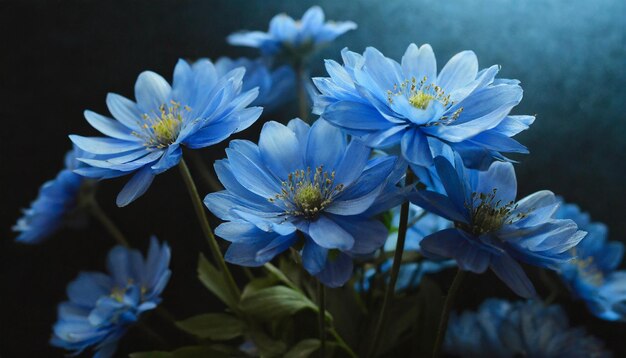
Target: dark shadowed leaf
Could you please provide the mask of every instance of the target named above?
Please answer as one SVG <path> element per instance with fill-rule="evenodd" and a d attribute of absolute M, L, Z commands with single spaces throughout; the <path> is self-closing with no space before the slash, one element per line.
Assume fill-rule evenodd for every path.
<path fill-rule="evenodd" d="M 182 321 L 177 322 L 176 325 L 183 330 L 202 339 L 221 340 L 228 340 L 242 335 L 246 324 L 237 318 L 227 314 L 221 313 L 211 313 L 209 314 L 204 314 L 192 317 Z"/>

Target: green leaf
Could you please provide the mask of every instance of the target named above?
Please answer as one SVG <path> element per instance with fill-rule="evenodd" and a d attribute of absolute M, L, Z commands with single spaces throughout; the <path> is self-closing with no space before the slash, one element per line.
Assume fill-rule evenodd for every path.
<path fill-rule="evenodd" d="M 304 358 L 308 357 L 320 347 L 320 340 L 316 339 L 304 339 L 291 348 L 285 355 L 284 358 Z"/>
<path fill-rule="evenodd" d="M 228 340 L 242 335 L 245 328 L 244 322 L 230 315 L 222 313 L 212 313 L 206 314 L 198 315 L 176 323 L 177 326 L 184 331 L 203 339 L 220 340 Z"/>
<path fill-rule="evenodd" d="M 234 310 L 237 306 L 237 300 L 232 294 L 226 282 L 222 273 L 209 262 L 203 254 L 200 254 L 197 271 L 198 271 L 198 277 L 203 284 L 208 289 L 230 308 Z"/>
<path fill-rule="evenodd" d="M 252 293 L 243 298 L 240 305 L 241 310 L 251 315 L 267 321 L 292 315 L 301 310 L 306 309 L 310 309 L 317 312 L 318 309 L 316 305 L 300 292 L 284 286 L 272 286 L 274 287 L 265 288 Z"/>
<path fill-rule="evenodd" d="M 287 285 L 292 288 L 297 288 L 294 282 L 293 282 L 280 270 L 276 267 L 270 263 L 269 262 L 264 265 L 265 269 L 273 275 L 278 279 Z"/>
<path fill-rule="evenodd" d="M 187 346 L 171 352 L 158 351 L 146 352 L 131 353 L 129 358 L 201 358 L 205 357 L 220 358 L 228 358 L 229 355 L 219 350 L 214 349 L 209 346 Z"/>
<path fill-rule="evenodd" d="M 279 280 L 273 276 L 267 276 L 263 277 L 256 278 L 250 281 L 244 288 L 242 295 L 242 299 L 248 296 L 253 293 L 265 288 L 267 288 L 276 285 Z"/>
<path fill-rule="evenodd" d="M 278 340 L 273 339 L 265 333 L 259 328 L 254 328 L 249 331 L 252 340 L 258 349 L 262 358 L 269 357 L 278 357 L 282 356 L 286 349 L 286 344 Z"/>

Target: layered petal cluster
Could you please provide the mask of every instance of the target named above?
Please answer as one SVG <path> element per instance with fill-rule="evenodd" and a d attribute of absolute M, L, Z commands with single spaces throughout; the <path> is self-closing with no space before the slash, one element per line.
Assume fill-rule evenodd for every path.
<path fill-rule="evenodd" d="M 114 355 L 119 339 L 124 335 L 129 326 L 137 321 L 142 313 L 157 307 L 161 300 L 160 296 L 166 286 L 171 275 L 169 268 L 170 250 L 167 244 L 160 244 L 153 236 L 146 258 L 138 251 L 119 246 L 114 247 L 108 254 L 107 266 L 109 274 L 94 272 L 82 272 L 67 288 L 68 301 L 61 303 L 58 308 L 58 319 L 53 328 L 53 336 L 50 342 L 53 346 L 66 349 L 78 354 L 86 349 L 91 348 L 95 350 L 95 357 L 106 358 Z"/>
<path fill-rule="evenodd" d="M 530 301 L 511 302 L 495 299 L 488 299 L 480 306 L 477 312 L 465 312 L 459 316 L 453 315 L 449 322 L 443 350 L 447 353 L 464 357 L 511 357 L 576 357 L 585 358 L 592 357 L 596 358 L 613 356 L 604 347 L 604 343 L 594 337 L 587 334 L 583 327 L 570 327 L 567 316 L 562 308 L 556 305 L 546 306 L 542 302 Z"/>
<path fill-rule="evenodd" d="M 373 218 L 375 214 L 389 209 L 403 200 L 403 195 L 395 186 L 406 165 L 398 167 L 397 158 L 392 156 L 370 159 L 371 150 L 358 140 L 349 141 L 339 129 L 323 121 L 316 121 L 311 127 L 299 119 L 294 119 L 285 126 L 276 122 L 267 122 L 262 129 L 258 145 L 248 141 L 234 140 L 226 151 L 227 159 L 215 162 L 215 171 L 226 190 L 208 195 L 205 199 L 206 206 L 220 219 L 227 221 L 215 229 L 217 235 L 232 243 L 225 256 L 228 262 L 246 266 L 261 266 L 291 246 L 301 249 L 303 268 L 329 286 L 341 286 L 348 280 L 352 272 L 352 256 L 372 253 L 382 246 L 387 236 L 387 230 L 383 223 Z"/>
<path fill-rule="evenodd" d="M 434 214 L 425 212 L 423 209 L 410 203 L 408 227 L 405 240 L 404 253 L 420 253 L 420 242 L 427 236 L 441 230 L 447 229 L 453 226 L 452 222 Z M 395 288 L 397 292 L 417 288 L 422 279 L 425 274 L 435 273 L 455 265 L 454 260 L 421 260 L 416 262 L 405 263 L 401 265 Z M 390 232 L 384 247 L 384 251 L 391 254 L 396 249 L 400 217 L 400 207 L 395 207 L 391 212 Z M 365 271 L 365 277 L 361 288 L 361 283 L 357 283 L 357 288 L 365 291 L 369 290 L 371 282 L 377 271 L 374 267 Z M 379 270 L 384 274 L 390 271 L 394 260 L 389 259 L 382 264 Z"/>
<path fill-rule="evenodd" d="M 489 268 L 517 294 L 524 297 L 535 297 L 534 287 L 517 261 L 556 270 L 573 257 L 571 249 L 579 243 L 586 233 L 579 230 L 575 222 L 568 219 L 556 219 L 554 215 L 559 205 L 557 198 L 550 191 L 539 191 L 516 202 L 517 184 L 512 163 L 495 162 L 485 171 L 466 169 L 458 155 L 454 165 L 443 157 L 435 157 L 435 167 L 445 189 L 445 194 L 424 190 L 410 194 L 410 200 L 426 210 L 455 222 L 454 228 L 443 230 L 428 236 L 420 243 L 423 254 L 433 257 L 455 258 L 460 269 L 477 273 L 485 272 Z"/>
<path fill-rule="evenodd" d="M 88 111 L 84 112 L 88 123 L 107 137 L 84 137 L 72 134 L 69 139 L 92 156 L 78 159 L 90 166 L 86 168 L 78 168 L 75 172 L 86 177 L 104 179 L 133 174 L 133 176 L 118 195 L 116 204 L 125 206 L 146 192 L 155 176 L 178 164 L 182 155 L 182 145 L 194 150 L 221 142 L 232 134 L 247 128 L 261 115 L 262 107 L 248 107 L 258 96 L 258 88 L 243 91 L 244 68 L 238 68 L 221 75 L 209 60 L 200 60 L 191 65 L 180 59 L 175 68 L 172 87 L 158 74 L 148 71 L 140 74 L 135 85 L 135 102 L 115 94 L 108 94 L 106 102 L 113 119 Z"/>
<path fill-rule="evenodd" d="M 327 77 L 312 79 L 320 93 L 315 97 L 314 112 L 335 125 L 363 139 L 370 147 L 383 148 L 400 144 L 402 154 L 410 163 L 426 167 L 431 166 L 435 157 L 448 147 L 461 154 L 467 167 L 485 169 L 494 159 L 507 160 L 501 153 L 527 153 L 528 149 L 510 137 L 528 128 L 535 118 L 531 116 L 514 116 L 509 113 L 522 99 L 522 89 L 517 80 L 495 79 L 500 67 L 496 65 L 479 71 L 477 56 L 471 51 L 465 51 L 453 56 L 438 74 L 433 49 L 428 44 L 418 47 L 412 43 L 407 49 L 400 63 L 386 57 L 375 48 L 368 47 L 362 55 L 344 49 L 342 53 L 343 65 L 331 60 L 326 60 Z"/>
<path fill-rule="evenodd" d="M 282 54 L 298 56 L 304 56 L 320 46 L 328 43 L 350 30 L 356 29 L 357 25 L 351 21 L 338 22 L 330 21 L 325 21 L 324 11 L 318 6 L 313 6 L 306 11 L 301 20 L 296 20 L 285 14 L 276 15 L 271 19 L 268 32 L 256 31 L 243 31 L 231 34 L 227 40 L 232 45 L 244 46 L 258 48 L 263 55 L 275 55 Z"/>
<path fill-rule="evenodd" d="M 245 68 L 246 72 L 243 79 L 243 92 L 256 88 L 259 88 L 259 96 L 250 104 L 256 106 L 262 106 L 265 112 L 273 110 L 293 98 L 295 94 L 296 76 L 294 70 L 289 66 L 285 65 L 272 69 L 267 60 L 262 58 L 254 59 L 243 58 L 233 59 L 226 57 L 221 57 L 215 63 L 215 67 L 219 75 L 225 75 L 229 72 L 237 68 L 241 67 Z"/>
<path fill-rule="evenodd" d="M 603 223 L 592 222 L 588 213 L 582 212 L 578 206 L 573 204 L 562 204 L 555 217 L 574 220 L 580 228 L 588 232 L 587 236 L 572 250 L 576 258 L 562 265 L 559 271 L 562 278 L 569 287 L 575 296 L 583 300 L 594 315 L 605 320 L 626 320 L 626 271 L 617 270 L 622 261 L 624 253 L 624 244 L 617 241 L 607 241 L 608 229 Z"/>
<path fill-rule="evenodd" d="M 77 147 L 65 154 L 65 168 L 59 172 L 55 179 L 45 182 L 40 189 L 38 196 L 31 204 L 29 208 L 23 210 L 23 215 L 11 229 L 19 234 L 15 241 L 22 243 L 33 244 L 38 243 L 48 238 L 56 232 L 63 226 L 80 222 L 77 211 L 81 190 L 85 184 L 85 179 L 72 171 L 82 165 L 75 158 L 82 153 Z"/>

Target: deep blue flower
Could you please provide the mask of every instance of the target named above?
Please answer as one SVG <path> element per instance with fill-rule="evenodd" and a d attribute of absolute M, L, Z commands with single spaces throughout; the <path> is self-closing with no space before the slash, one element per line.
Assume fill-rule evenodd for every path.
<path fill-rule="evenodd" d="M 500 66 L 494 65 L 479 72 L 477 57 L 472 51 L 464 51 L 454 56 L 438 74 L 434 53 L 428 44 L 419 48 L 412 43 L 406 51 L 400 63 L 386 57 L 376 49 L 369 46 L 362 55 L 343 49 L 342 54 L 344 65 L 326 59 L 326 68 L 330 77 L 312 79 L 320 93 L 315 99 L 314 112 L 335 125 L 363 139 L 367 145 L 377 148 L 383 148 L 400 144 L 402 154 L 410 163 L 426 167 L 432 166 L 433 158 L 449 147 L 460 153 L 467 167 L 485 169 L 494 158 L 507 160 L 501 153 L 528 153 L 527 148 L 510 138 L 526 128 L 535 120 L 533 116 L 512 116 L 508 113 L 522 100 L 522 90 L 517 80 L 495 79 Z"/>
<path fill-rule="evenodd" d="M 434 214 L 426 212 L 418 206 L 411 204 L 409 211 L 409 219 L 408 223 L 409 227 L 406 234 L 404 252 L 413 252 L 417 253 L 421 252 L 420 247 L 420 242 L 427 236 L 441 230 L 447 229 L 453 226 L 452 222 Z M 395 288 L 397 292 L 416 288 L 425 274 L 434 273 L 438 272 L 446 268 L 454 266 L 454 260 L 421 260 L 417 262 L 406 263 L 401 265 Z M 396 207 L 390 212 L 392 216 L 390 233 L 384 246 L 384 251 L 390 253 L 395 251 L 397 242 L 399 222 L 400 220 L 400 208 Z M 365 278 L 363 282 L 363 287 L 357 287 L 358 289 L 369 290 L 370 282 L 376 274 L 376 268 L 370 268 L 365 273 Z M 390 259 L 384 262 L 379 270 L 383 273 L 389 272 L 394 261 Z"/>
<path fill-rule="evenodd" d="M 591 312 L 598 317 L 607 320 L 626 320 L 626 271 L 615 271 L 622 261 L 624 253 L 624 244 L 617 241 L 607 241 L 608 229 L 603 223 L 591 222 L 589 214 L 582 212 L 577 205 L 569 204 L 562 204 L 556 214 L 557 218 L 570 219 L 576 222 L 579 228 L 588 232 L 587 236 L 572 250 L 576 258 L 562 265 L 560 269 L 560 275 L 573 292 L 575 296 L 585 301 Z"/>
<path fill-rule="evenodd" d="M 579 231 L 575 221 L 555 219 L 554 214 L 560 203 L 550 191 L 539 191 L 516 202 L 517 184 L 512 163 L 495 162 L 485 171 L 466 169 L 457 155 L 454 166 L 444 157 L 435 157 L 435 167 L 445 189 L 445 195 L 435 191 L 423 190 L 410 194 L 410 201 L 429 211 L 455 222 L 455 227 L 440 231 L 425 238 L 421 243 L 422 252 L 428 256 L 454 258 L 461 269 L 478 273 L 484 272 L 489 268 L 515 292 L 524 297 L 535 297 L 534 287 L 517 260 L 541 267 L 555 269 L 572 258 L 570 250 L 584 237 L 585 231 Z"/>
<path fill-rule="evenodd" d="M 484 302 L 476 312 L 465 312 L 459 316 L 452 316 L 449 322 L 445 341 L 444 349 L 447 353 L 464 357 L 532 357 L 538 358 L 542 357 L 595 358 L 613 356 L 610 352 L 606 351 L 602 342 L 596 338 L 587 334 L 583 327 L 570 327 L 567 316 L 561 307 L 556 305 L 546 306 L 542 302 L 530 301 L 508 302 L 503 300 L 489 299 Z"/>
<path fill-rule="evenodd" d="M 71 139 L 77 146 L 96 157 L 78 159 L 92 167 L 76 169 L 76 173 L 88 177 L 103 179 L 117 177 L 133 173 L 134 175 L 117 196 L 118 206 L 125 206 L 146 192 L 155 176 L 178 164 L 182 155 L 182 146 L 194 149 L 205 147 L 221 142 L 232 134 L 247 128 L 260 116 L 262 109 L 258 107 L 246 107 L 258 96 L 258 88 L 242 92 L 245 68 L 237 68 L 221 76 L 209 60 L 196 61 L 192 66 L 180 59 L 174 70 L 173 86 L 156 73 L 147 71 L 140 74 L 135 85 L 136 103 L 116 94 L 108 94 L 106 103 L 115 120 L 85 110 L 85 117 L 91 125 L 108 137 L 86 137 L 71 135 Z"/>
<path fill-rule="evenodd" d="M 76 155 L 82 155 L 77 147 L 65 154 L 65 168 L 59 172 L 55 179 L 45 182 L 40 189 L 37 199 L 31 203 L 30 208 L 23 210 L 23 215 L 12 229 L 20 235 L 15 239 L 22 243 L 35 244 L 47 239 L 65 225 L 73 225 L 81 223 L 83 218 L 78 209 L 81 190 L 86 183 L 83 177 L 72 172 L 82 165 L 76 159 Z"/>
<path fill-rule="evenodd" d="M 394 186 L 407 166 L 397 164 L 397 158 L 392 156 L 370 159 L 371 150 L 358 140 L 349 141 L 340 130 L 323 121 L 316 121 L 311 127 L 299 119 L 294 119 L 286 126 L 272 121 L 265 124 L 261 132 L 258 146 L 248 141 L 234 140 L 226 151 L 228 159 L 215 162 L 215 171 L 226 190 L 207 195 L 205 205 L 218 217 L 227 222 L 216 228 L 217 235 L 232 243 L 225 256 L 228 262 L 246 266 L 260 266 L 292 246 L 300 247 L 304 269 L 329 286 L 341 286 L 348 280 L 352 272 L 352 255 L 370 254 L 382 246 L 387 236 L 387 228 L 372 216 L 398 204 L 404 197 Z"/>
<path fill-rule="evenodd" d="M 232 34 L 228 37 L 228 41 L 231 45 L 235 45 L 259 48 L 263 55 L 276 55 L 282 53 L 292 55 L 303 56 L 320 46 L 331 42 L 339 36 L 350 30 L 356 29 L 357 25 L 353 21 L 337 22 L 329 21 L 325 23 L 325 14 L 319 6 L 313 6 L 305 12 L 301 20 L 295 20 L 284 13 L 273 17 L 270 22 L 268 32 L 254 31 L 243 31 Z"/>
<path fill-rule="evenodd" d="M 273 110 L 293 98 L 295 94 L 296 76 L 294 71 L 291 66 L 283 65 L 273 70 L 266 60 L 261 58 L 252 60 L 254 59 L 243 58 L 233 59 L 226 57 L 221 57 L 215 63 L 215 67 L 219 75 L 224 75 L 233 70 L 239 67 L 244 67 L 246 70 L 243 80 L 243 92 L 258 87 L 259 91 L 258 97 L 253 101 L 251 105 L 262 106 L 266 112 Z"/>
<path fill-rule="evenodd" d="M 78 354 L 88 348 L 93 348 L 96 352 L 95 357 L 105 358 L 113 356 L 119 340 L 125 333 L 130 325 L 137 322 L 143 312 L 154 309 L 161 301 L 160 297 L 171 275 L 169 268 L 170 254 L 169 246 L 164 243 L 159 245 L 157 239 L 153 237 L 145 260 L 139 251 L 117 246 L 109 252 L 107 264 L 109 275 L 97 272 L 82 272 L 67 288 L 68 301 L 61 303 L 58 308 L 58 319 L 53 328 L 53 335 L 50 343 L 54 346 L 66 349 Z"/>

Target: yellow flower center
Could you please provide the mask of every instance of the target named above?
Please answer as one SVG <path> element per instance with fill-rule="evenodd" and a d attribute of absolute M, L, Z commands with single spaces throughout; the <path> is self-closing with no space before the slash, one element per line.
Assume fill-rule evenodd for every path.
<path fill-rule="evenodd" d="M 409 98 L 409 103 L 414 107 L 421 109 L 426 109 L 431 100 L 435 99 L 435 96 L 425 93 L 422 91 L 418 91 L 410 97 Z"/>
<path fill-rule="evenodd" d="M 324 171 L 321 165 L 313 173 L 310 167 L 306 170 L 298 170 L 288 175 L 288 179 L 281 183 L 282 188 L 281 192 L 270 198 L 267 199 L 273 203 L 280 199 L 285 208 L 285 215 L 302 216 L 308 219 L 315 219 L 322 210 L 329 205 L 332 201 L 344 188 L 343 184 L 335 185 L 334 181 L 335 177 L 335 171 L 330 172 Z"/>
<path fill-rule="evenodd" d="M 187 106 L 181 106 L 180 102 L 171 101 L 170 106 L 160 105 L 158 113 L 151 115 L 146 113 L 142 115 L 143 121 L 140 132 L 133 132 L 132 134 L 144 140 L 144 146 L 149 149 L 163 149 L 175 142 L 180 132 L 184 113 L 181 108 L 190 113 L 191 108 Z"/>

